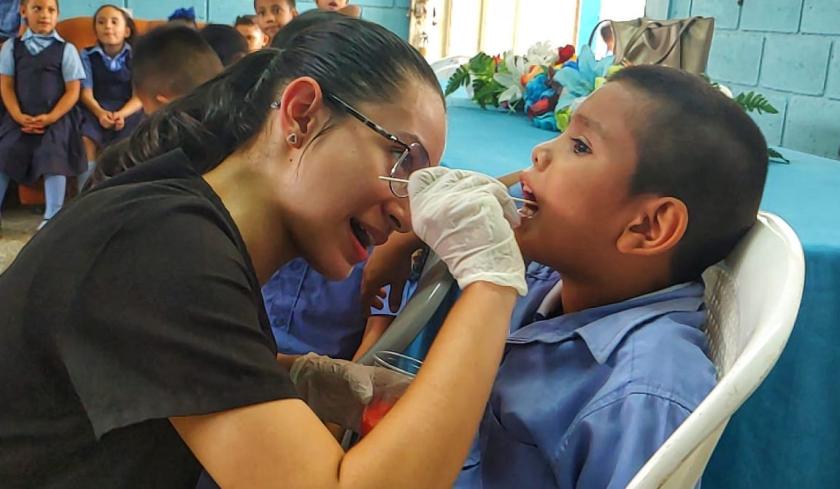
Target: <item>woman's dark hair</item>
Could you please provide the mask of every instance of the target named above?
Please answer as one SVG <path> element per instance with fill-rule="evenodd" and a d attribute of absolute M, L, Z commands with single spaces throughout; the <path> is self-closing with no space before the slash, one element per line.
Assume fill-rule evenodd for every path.
<path fill-rule="evenodd" d="M 132 17 L 121 7 L 111 4 L 103 4 L 95 12 L 93 16 L 93 27 L 95 32 L 96 27 L 97 17 L 102 10 L 106 8 L 113 8 L 120 12 L 124 19 L 127 26 L 130 30 L 130 35 L 126 39 L 126 43 L 132 44 L 138 34 L 137 31 L 136 25 Z"/>
<path fill-rule="evenodd" d="M 638 159 L 630 190 L 633 195 L 648 193 L 676 197 L 688 207 L 689 220 L 686 232 L 676 248 L 672 264 L 672 278 L 676 282 L 698 279 L 704 269 L 726 257 L 755 222 L 768 170 L 768 157 L 766 141 L 758 127 L 742 108 L 701 77 L 675 69 L 657 66 L 635 66 L 623 69 L 610 77 L 610 83 L 627 84 L 647 102 L 647 107 L 634 125 Z"/>
<path fill-rule="evenodd" d="M 109 165 L 115 168 L 129 168 L 174 149 L 181 148 L 193 163 L 195 171 L 203 173 L 212 169 L 239 147 L 251 140 L 263 126 L 280 89 L 288 81 L 304 76 L 316 79 L 324 92 L 334 94 L 351 105 L 366 102 L 398 103 L 399 94 L 406 80 L 416 79 L 435 89 L 443 101 L 443 94 L 432 69 L 419 53 L 396 35 L 379 25 L 332 12 L 310 11 L 296 18 L 281 30 L 283 42 L 279 45 L 250 54 L 213 79 L 155 113 L 139 127 L 120 153 L 109 152 Z M 326 97 L 323 102 L 331 107 L 336 118 L 344 116 L 343 111 Z"/>
<path fill-rule="evenodd" d="M 220 24 L 209 24 L 199 31 L 201 36 L 210 46 L 219 57 L 224 67 L 229 66 L 243 57 L 248 53 L 248 45 L 246 39 L 232 26 Z"/>

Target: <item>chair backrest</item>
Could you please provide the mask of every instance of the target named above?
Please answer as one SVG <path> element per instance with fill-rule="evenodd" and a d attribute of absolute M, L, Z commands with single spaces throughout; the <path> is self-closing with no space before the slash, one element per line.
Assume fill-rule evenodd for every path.
<path fill-rule="evenodd" d="M 443 58 L 432 63 L 431 66 L 437 78 L 445 88 L 446 83 L 449 79 L 461 65 L 468 62 L 470 58 L 466 56 L 451 56 L 449 57 Z"/>
<path fill-rule="evenodd" d="M 804 285 L 804 257 L 800 242 L 791 228 L 776 215 L 761 212 L 756 225 L 725 260 L 707 270 L 704 276 L 709 317 L 707 328 L 711 356 L 718 370 L 718 383 L 699 406 L 656 452 L 630 482 L 627 489 L 682 488 L 693 487 L 700 477 L 730 417 L 758 387 L 775 364 L 789 337 L 798 312 Z"/>
<path fill-rule="evenodd" d="M 56 29 L 61 36 L 80 50 L 92 46 L 96 43 L 96 37 L 93 25 L 93 18 L 88 16 L 76 17 L 63 20 L 57 24 Z M 152 20 L 134 19 L 137 30 L 136 35 L 141 35 L 158 26 L 165 24 L 166 20 Z"/>

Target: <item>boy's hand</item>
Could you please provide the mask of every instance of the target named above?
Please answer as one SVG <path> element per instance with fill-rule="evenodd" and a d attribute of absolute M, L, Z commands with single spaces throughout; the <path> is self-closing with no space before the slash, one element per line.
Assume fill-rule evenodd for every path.
<path fill-rule="evenodd" d="M 411 271 L 411 255 L 414 250 L 407 250 L 390 240 L 386 243 L 375 248 L 365 266 L 363 273 L 361 292 L 361 300 L 363 306 L 368 312 L 371 306 L 382 307 L 381 299 L 384 295 L 383 287 L 390 284 L 391 288 L 389 309 L 394 312 L 399 308 L 404 288 Z"/>
<path fill-rule="evenodd" d="M 124 129 L 125 125 L 125 120 L 123 114 L 122 116 L 119 112 L 113 113 L 114 127 L 115 131 L 120 131 Z"/>

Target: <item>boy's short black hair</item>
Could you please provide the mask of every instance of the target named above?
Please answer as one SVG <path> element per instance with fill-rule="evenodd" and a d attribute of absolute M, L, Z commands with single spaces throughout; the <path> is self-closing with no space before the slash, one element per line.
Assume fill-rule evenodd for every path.
<path fill-rule="evenodd" d="M 209 24 L 200 31 L 200 35 L 210 46 L 220 59 L 225 67 L 229 66 L 243 57 L 248 53 L 248 43 L 242 34 L 232 26 L 220 24 Z"/>
<path fill-rule="evenodd" d="M 140 37 L 133 48 L 133 82 L 135 89 L 150 94 L 165 94 L 169 96 L 181 96 L 220 73 L 223 67 L 219 57 L 197 31 L 186 26 L 174 24 L 169 24 L 157 28 Z"/>
<path fill-rule="evenodd" d="M 623 69 L 610 77 L 610 83 L 624 83 L 629 85 L 650 103 L 634 124 L 637 141 L 638 164 L 630 185 L 633 195 L 647 193 L 665 195 L 680 199 L 688 208 L 688 226 L 685 234 L 676 248 L 672 266 L 672 277 L 675 283 L 699 278 L 705 268 L 724 258 L 755 222 L 768 170 L 768 155 L 766 141 L 759 128 L 741 107 L 701 77 L 676 69 L 658 66 L 636 66 Z"/>
<path fill-rule="evenodd" d="M 258 26 L 254 15 L 241 15 L 236 17 L 234 24 L 233 23 L 234 27 L 243 26 Z"/>
<path fill-rule="evenodd" d="M 289 8 L 289 9 L 296 10 L 296 0 L 278 0 L 286 3 Z M 254 7 L 256 11 L 257 5 L 257 0 L 254 0 Z"/>

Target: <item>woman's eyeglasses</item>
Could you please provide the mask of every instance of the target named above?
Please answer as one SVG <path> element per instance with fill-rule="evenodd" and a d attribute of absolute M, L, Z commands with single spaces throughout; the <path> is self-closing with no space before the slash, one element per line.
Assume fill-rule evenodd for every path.
<path fill-rule="evenodd" d="M 417 170 L 429 167 L 430 161 L 426 149 L 418 142 L 406 143 L 393 134 L 383 128 L 337 96 L 325 92 L 326 97 L 343 108 L 349 114 L 392 143 L 400 146 L 403 150 L 394 163 L 389 174 L 389 186 L 391 191 L 396 197 L 404 198 L 409 197 L 407 181 L 410 174 Z M 277 109 L 281 106 L 279 100 L 274 102 L 269 106 L 273 109 Z"/>
<path fill-rule="evenodd" d="M 394 144 L 400 146 L 403 150 L 396 160 L 389 174 L 391 179 L 406 180 L 414 171 L 431 166 L 429 156 L 423 145 L 417 142 L 406 143 L 374 122 L 337 96 L 327 93 L 326 97 L 340 106 L 347 112 L 371 129 Z M 389 180 L 390 191 L 397 197 L 402 198 L 408 197 L 408 184 L 399 181 Z"/>

